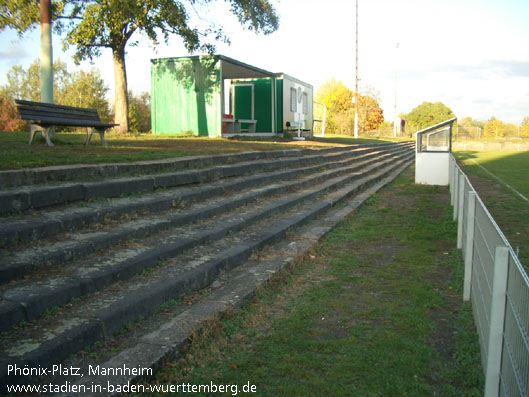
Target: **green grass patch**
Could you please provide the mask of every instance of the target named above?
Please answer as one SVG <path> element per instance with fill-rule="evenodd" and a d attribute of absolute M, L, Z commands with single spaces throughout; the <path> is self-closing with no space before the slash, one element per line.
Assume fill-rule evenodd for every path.
<path fill-rule="evenodd" d="M 518 254 L 520 260 L 527 270 L 529 269 L 529 203 L 508 187 L 505 183 L 526 197 L 529 198 L 529 152 L 492 151 L 488 152 L 466 151 L 459 151 L 454 154 L 463 171 L 469 176 L 471 182 L 498 225 Z M 501 179 L 504 183 L 500 182 L 497 178 Z"/>
<path fill-rule="evenodd" d="M 180 359 L 166 363 L 153 382 L 161 384 L 237 384 L 240 388 L 249 382 L 257 387 L 257 395 L 267 396 L 352 395 L 365 396 L 411 395 L 482 396 L 483 385 L 478 344 L 469 305 L 462 302 L 462 262 L 460 252 L 455 250 L 456 226 L 452 221 L 448 189 L 413 185 L 413 169 L 409 169 L 389 187 L 380 192 L 357 213 L 348 217 L 309 254 L 295 262 L 258 293 L 256 300 L 208 325 L 193 338 L 190 348 Z"/>
<path fill-rule="evenodd" d="M 86 133 L 57 133 L 53 141 L 55 146 L 50 148 L 45 145 L 43 137 L 38 133 L 32 145 L 28 145 L 29 132 L 5 132 L 0 134 L 0 145 L 2 152 L 0 159 L 0 170 L 87 163 L 117 163 L 199 155 L 207 155 L 248 151 L 257 151 L 308 148 L 319 148 L 338 145 L 382 142 L 382 140 L 364 139 L 346 139 L 342 140 L 326 139 L 295 141 L 278 138 L 231 139 L 195 138 L 184 137 L 177 135 L 164 135 L 160 136 L 146 135 L 119 135 L 109 132 L 106 136 L 109 147 L 103 147 L 100 143 L 98 135 L 94 136 L 90 146 L 84 146 Z"/>
<path fill-rule="evenodd" d="M 501 151 L 459 151 L 454 153 L 456 158 L 464 168 L 465 172 L 487 178 L 493 178 L 479 167 L 477 163 L 527 197 L 529 197 L 529 178 L 527 177 L 529 170 L 529 152 Z"/>

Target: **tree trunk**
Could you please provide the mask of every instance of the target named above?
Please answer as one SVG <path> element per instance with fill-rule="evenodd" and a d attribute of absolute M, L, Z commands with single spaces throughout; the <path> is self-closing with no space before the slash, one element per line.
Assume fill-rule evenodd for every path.
<path fill-rule="evenodd" d="M 121 124 L 115 128 L 119 133 L 126 133 L 129 131 L 128 108 L 127 81 L 125 63 L 125 53 L 124 46 L 121 48 L 114 48 L 113 51 L 114 73 L 115 87 L 115 123 Z"/>

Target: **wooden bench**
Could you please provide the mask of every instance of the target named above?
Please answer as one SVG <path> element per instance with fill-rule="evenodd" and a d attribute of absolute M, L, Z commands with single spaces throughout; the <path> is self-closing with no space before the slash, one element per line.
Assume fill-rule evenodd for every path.
<path fill-rule="evenodd" d="M 55 126 L 87 127 L 87 137 L 85 145 L 88 145 L 94 132 L 99 134 L 103 145 L 107 146 L 104 136 L 106 129 L 119 125 L 104 123 L 100 120 L 97 110 L 93 109 L 81 108 L 21 100 L 15 100 L 21 119 L 30 121 L 30 139 L 28 144 L 32 143 L 35 134 L 38 130 L 43 134 L 48 146 L 53 146 L 50 135 L 50 130 Z"/>

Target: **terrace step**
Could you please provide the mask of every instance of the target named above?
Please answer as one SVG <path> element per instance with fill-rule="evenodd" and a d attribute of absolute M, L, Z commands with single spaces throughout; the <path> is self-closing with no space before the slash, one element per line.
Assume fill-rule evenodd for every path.
<path fill-rule="evenodd" d="M 372 153 L 349 151 L 350 158 L 337 158 L 331 153 L 323 155 L 328 162 L 318 160 L 320 165 L 305 167 L 300 163 L 297 170 L 268 172 L 221 181 L 195 188 L 218 190 L 217 196 L 195 203 L 189 202 L 181 208 L 136 215 L 134 219 L 109 224 L 92 231 L 81 229 L 70 233 L 70 243 L 49 240 L 41 242 L 38 248 L 15 247 L 4 250 L 9 253 L 2 258 L 2 265 L 17 263 L 26 271 L 35 272 L 25 279 L 1 284 L 0 321 L 5 331 L 0 339 L 1 362 L 0 384 L 14 380 L 6 376 L 7 363 L 26 363 L 31 367 L 50 366 L 96 342 L 110 337 L 131 322 L 150 316 L 158 306 L 187 292 L 205 288 L 219 275 L 245 263 L 252 254 L 283 239 L 286 232 L 307 223 L 333 208 L 336 203 L 346 201 L 355 194 L 409 164 L 413 155 L 410 145 L 396 144 L 382 146 Z M 240 187 L 232 190 L 226 188 L 227 184 Z M 146 195 L 150 199 L 164 192 Z M 118 199 L 124 207 L 127 199 Z M 242 190 L 245 183 L 251 190 Z M 30 322 L 11 328 L 23 321 Z M 219 196 L 228 191 L 230 196 Z"/>
<path fill-rule="evenodd" d="M 316 152 L 331 152 L 349 149 L 345 148 L 332 148 L 317 150 L 307 149 L 295 150 L 283 150 L 252 152 L 243 152 L 205 156 L 190 156 L 175 158 L 124 163 L 113 163 L 83 164 L 50 166 L 30 169 L 14 170 L 0 170 L 0 187 L 4 188 L 31 185 L 35 185 L 61 181 L 86 180 L 97 178 L 112 178 L 124 175 L 150 174 L 154 173 L 169 172 L 197 168 L 203 168 L 245 161 L 251 161 L 284 157 L 295 157 L 304 156 Z"/>
<path fill-rule="evenodd" d="M 159 190 L 152 194 L 91 202 L 82 202 L 77 206 L 65 206 L 37 211 L 33 210 L 29 214 L 0 218 L 0 244 L 5 247 L 28 241 L 49 237 L 55 234 L 75 230 L 103 220 L 114 220 L 133 213 L 160 212 L 192 202 L 203 200 L 223 194 L 266 184 L 281 179 L 290 179 L 306 174 L 317 172 L 323 167 L 330 168 L 364 158 L 359 156 L 373 156 L 381 153 L 378 149 L 366 147 L 335 154 L 321 154 L 293 160 L 285 159 L 261 162 L 256 165 L 244 163 L 236 166 L 239 173 L 249 174 L 251 169 L 256 170 L 251 176 L 236 177 L 218 167 L 210 169 L 180 173 L 164 174 L 163 178 L 172 179 L 173 186 L 180 186 L 175 189 Z M 208 174 L 211 180 L 213 175 L 223 175 L 223 179 L 210 183 L 205 183 Z M 392 150 L 403 150 L 404 148 L 386 148 L 385 152 Z M 226 174 L 232 177 L 227 179 Z M 110 184 L 111 180 L 104 183 Z M 200 183 L 200 186 L 192 186 Z"/>
<path fill-rule="evenodd" d="M 404 149 L 399 151 L 383 153 L 373 152 L 353 158 L 324 164 L 326 172 L 314 173 L 323 170 L 321 166 L 304 167 L 296 170 L 248 177 L 228 183 L 219 183 L 213 186 L 208 186 L 197 188 L 203 192 L 198 197 L 202 197 L 205 190 L 225 194 L 220 197 L 216 196 L 208 200 L 188 205 L 183 212 L 181 208 L 158 214 L 130 214 L 126 219 L 134 218 L 128 221 L 113 222 L 109 225 L 100 225 L 99 230 L 83 229 L 81 231 L 68 233 L 67 239 L 58 242 L 53 239 L 44 240 L 25 249 L 17 247 L 5 250 L 4 257 L 0 259 L 0 283 L 18 279 L 34 271 L 38 271 L 56 264 L 68 262 L 73 258 L 78 258 L 127 240 L 142 238 L 167 229 L 206 219 L 249 203 L 258 199 L 284 193 L 290 189 L 294 189 L 320 182 L 326 178 L 352 172 L 370 165 Z M 81 224 L 70 212 L 64 217 L 74 224 Z M 231 193 L 243 187 L 257 186 L 251 191 Z M 182 207 L 184 202 L 189 202 L 189 199 L 183 200 L 181 194 L 178 199 Z M 163 200 L 175 201 L 174 194 L 169 199 L 165 194 Z M 15 223 L 6 229 L 15 229 L 18 225 Z M 271 183 L 263 186 L 263 179 Z M 287 179 L 295 176 L 299 178 L 295 180 Z M 24 224 L 31 227 L 30 222 Z"/>
<path fill-rule="evenodd" d="M 224 178 L 247 174 L 251 172 L 267 170 L 275 170 L 292 166 L 297 166 L 301 161 L 316 162 L 324 156 L 332 153 L 349 152 L 346 148 L 341 147 L 316 150 L 264 152 L 258 156 L 252 152 L 239 155 L 225 155 L 214 161 L 208 161 L 203 157 L 198 157 L 175 163 L 171 163 L 176 169 L 170 172 L 154 173 L 158 168 L 146 170 L 153 175 L 128 176 L 124 177 L 100 178 L 94 181 L 57 182 L 53 183 L 32 185 L 18 185 L 17 187 L 4 189 L 0 194 L 0 215 L 12 213 L 18 213 L 35 208 L 45 208 L 71 202 L 117 197 L 129 194 L 145 193 L 160 189 L 196 183 L 204 183 Z M 356 150 L 360 152 L 372 150 L 375 145 L 364 145 Z M 134 166 L 135 174 L 141 173 L 142 167 Z M 69 174 L 69 180 L 73 180 L 76 174 L 72 170 Z M 204 168 L 210 162 L 214 164 L 221 163 L 212 167 Z M 52 181 L 59 178 L 47 174 Z M 180 170 L 184 166 L 192 170 Z M 68 168 L 61 167 L 61 171 L 65 172 Z M 76 167 L 68 169 L 77 171 Z M 114 166 L 119 167 L 120 163 Z"/>

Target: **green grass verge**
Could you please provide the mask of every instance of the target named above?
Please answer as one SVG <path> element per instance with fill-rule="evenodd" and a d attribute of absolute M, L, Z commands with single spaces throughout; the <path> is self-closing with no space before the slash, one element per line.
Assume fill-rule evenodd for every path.
<path fill-rule="evenodd" d="M 529 170 L 529 152 L 501 151 L 458 151 L 453 154 L 467 173 L 487 178 L 493 178 L 474 163 L 477 163 L 527 197 L 529 197 L 529 178 L 527 177 Z"/>
<path fill-rule="evenodd" d="M 297 260 L 257 294 L 256 300 L 208 325 L 193 338 L 190 348 L 180 359 L 166 363 L 153 382 L 160 384 L 238 384 L 240 389 L 247 383 L 255 385 L 259 396 L 312 396 L 327 395 L 374 396 L 407 395 L 482 396 L 483 385 L 478 346 L 469 305 L 462 302 L 462 264 L 460 252 L 454 249 L 457 227 L 452 221 L 448 190 L 444 188 L 413 185 L 412 167 L 396 180 L 391 187 L 380 192 L 355 214 L 348 217 L 309 254 Z"/>
<path fill-rule="evenodd" d="M 335 146 L 339 144 L 355 144 L 384 142 L 377 139 L 358 139 L 346 138 L 342 140 L 328 139 L 320 139 L 313 141 L 295 141 L 278 138 L 230 139 L 193 138 L 170 135 L 157 136 L 149 135 L 130 135 L 126 136 L 110 133 L 106 134 L 106 139 L 110 146 L 104 147 L 100 145 L 99 136 L 94 136 L 92 142 L 88 147 L 84 145 L 86 134 L 82 133 L 57 133 L 54 139 L 55 146 L 51 148 L 44 145 L 44 140 L 39 133 L 36 137 L 32 145 L 28 145 L 29 133 L 25 132 L 7 133 L 0 133 L 0 145 L 1 149 L 0 164 L 0 170 L 86 163 L 114 163 L 151 160 L 175 157 L 198 155 L 206 155 L 246 151 L 256 151 L 307 148 L 319 148 L 327 146 Z"/>
<path fill-rule="evenodd" d="M 529 270 L 529 203 L 523 199 L 511 189 L 496 179 L 499 178 L 529 199 L 529 180 L 527 176 L 529 171 L 529 152 L 492 151 L 488 152 L 466 151 L 458 151 L 453 153 L 463 170 L 469 177 L 471 182 L 497 223 L 500 228 L 518 254 L 520 260 L 527 270 Z M 498 177 L 494 178 L 491 173 Z"/>

